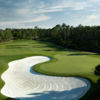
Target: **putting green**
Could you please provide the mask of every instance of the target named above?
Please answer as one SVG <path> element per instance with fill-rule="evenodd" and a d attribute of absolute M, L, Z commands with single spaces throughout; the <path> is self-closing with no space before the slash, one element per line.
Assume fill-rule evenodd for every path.
<path fill-rule="evenodd" d="M 47 56 L 51 56 L 49 57 L 56 58 L 47 63 L 41 64 L 41 67 L 40 65 L 38 66 L 37 64 L 37 71 L 40 72 L 47 74 L 56 75 L 73 76 L 80 76 L 88 78 L 96 82 L 99 77 L 95 75 L 94 74 L 94 70 L 96 65 L 100 64 L 100 56 L 92 53 L 84 52 L 80 52 L 68 50 L 63 48 L 49 43 L 45 43 L 39 42 L 32 40 L 18 40 L 16 41 L 12 41 L 8 43 L 4 44 L 0 44 L 0 76 L 8 67 L 8 63 L 14 60 L 26 57 L 40 55 Z M 0 77 L 0 90 L 3 87 L 4 83 Z M 4 100 L 5 99 L 7 100 L 7 97 L 6 97 L 1 94 L 0 95 L 0 100 Z"/>
<path fill-rule="evenodd" d="M 40 65 L 37 71 L 43 73 L 43 72 L 47 74 L 54 75 L 70 76 L 79 76 L 88 78 L 95 82 L 96 82 L 98 78 L 99 77 L 94 75 L 95 66 L 96 66 L 100 63 L 100 59 L 95 57 L 92 56 L 94 55 L 89 54 L 91 55 L 86 55 L 82 54 L 78 55 L 77 54 L 75 51 L 74 53 L 64 54 L 58 54 L 54 56 L 57 60 L 54 62 L 47 64 L 49 63 L 43 64 L 41 64 L 41 67 Z M 36 67 L 38 67 L 37 65 Z"/>

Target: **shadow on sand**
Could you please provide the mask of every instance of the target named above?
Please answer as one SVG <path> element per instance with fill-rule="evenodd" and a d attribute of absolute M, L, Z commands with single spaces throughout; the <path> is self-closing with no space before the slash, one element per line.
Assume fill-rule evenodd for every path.
<path fill-rule="evenodd" d="M 39 93 L 27 94 L 33 96 L 33 97 L 17 98 L 15 99 L 22 100 L 77 100 L 83 96 L 86 92 L 86 88 L 88 87 L 82 87 L 80 88 L 76 88 L 72 90 L 57 92 L 59 91 L 54 91 L 46 92 L 46 91 L 42 93 Z"/>

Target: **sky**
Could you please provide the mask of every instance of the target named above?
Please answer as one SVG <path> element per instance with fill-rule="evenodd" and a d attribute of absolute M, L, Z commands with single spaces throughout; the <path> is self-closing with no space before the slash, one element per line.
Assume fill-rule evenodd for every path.
<path fill-rule="evenodd" d="M 68 25 L 71 25 L 76 26 L 80 24 L 85 25 L 100 25 L 100 0 L 0 0 L 0 28 L 34 28 L 34 26 L 37 26 L 41 28 L 51 28 L 58 24 L 60 24 L 64 23 Z"/>

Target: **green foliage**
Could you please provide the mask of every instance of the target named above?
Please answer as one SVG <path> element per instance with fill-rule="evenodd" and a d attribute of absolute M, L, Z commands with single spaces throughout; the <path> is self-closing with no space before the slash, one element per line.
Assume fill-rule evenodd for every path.
<path fill-rule="evenodd" d="M 100 64 L 96 66 L 95 70 L 95 74 L 100 76 Z"/>
<path fill-rule="evenodd" d="M 14 39 L 29 39 L 31 40 L 36 39 L 41 40 L 50 41 L 54 43 L 58 44 L 62 46 L 67 47 L 74 49 L 83 50 L 89 51 L 100 52 L 100 26 L 84 26 L 80 25 L 76 27 L 70 26 L 67 25 L 63 23 L 62 25 L 57 25 L 51 29 L 43 29 L 36 27 L 33 29 L 10 29 L 0 30 L 0 42 L 7 41 Z"/>

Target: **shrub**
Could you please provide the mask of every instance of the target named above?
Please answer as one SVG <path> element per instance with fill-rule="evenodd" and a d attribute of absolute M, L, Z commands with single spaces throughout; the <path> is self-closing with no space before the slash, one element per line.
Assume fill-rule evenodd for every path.
<path fill-rule="evenodd" d="M 98 65 L 97 65 L 95 69 L 95 73 L 96 75 L 100 75 L 100 64 Z"/>

